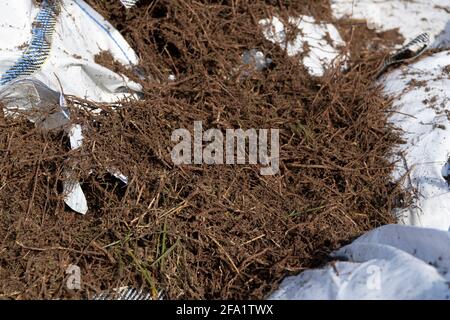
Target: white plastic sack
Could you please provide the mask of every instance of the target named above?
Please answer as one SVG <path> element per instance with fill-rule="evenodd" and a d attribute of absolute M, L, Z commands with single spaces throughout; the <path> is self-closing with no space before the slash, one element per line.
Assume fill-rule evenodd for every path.
<path fill-rule="evenodd" d="M 137 56 L 117 30 L 116 30 L 97 13 L 82 0 L 61 0 L 61 7 L 51 39 L 51 46 L 48 56 L 43 58 L 43 63 L 33 76 L 55 91 L 59 91 L 58 77 L 65 94 L 74 95 L 79 97 L 101 102 L 114 102 L 121 98 L 128 96 L 128 89 L 135 91 L 142 90 L 139 85 L 130 81 L 125 77 L 95 63 L 94 59 L 96 55 L 102 51 L 109 51 L 115 59 L 125 65 L 132 65 L 137 63 Z M 40 11 L 40 7 L 32 0 L 1 0 L 0 5 L 0 65 L 0 75 L 5 74 L 22 56 L 33 39 L 33 24 Z"/>
<path fill-rule="evenodd" d="M 324 269 L 310 270 L 306 271 L 297 276 L 289 277 L 282 281 L 279 289 L 271 295 L 268 299 L 450 299 L 450 233 L 438 230 L 407 226 L 395 225 L 387 225 L 374 230 L 357 239 L 351 244 L 335 252 L 334 256 L 342 261 L 327 265 Z"/>

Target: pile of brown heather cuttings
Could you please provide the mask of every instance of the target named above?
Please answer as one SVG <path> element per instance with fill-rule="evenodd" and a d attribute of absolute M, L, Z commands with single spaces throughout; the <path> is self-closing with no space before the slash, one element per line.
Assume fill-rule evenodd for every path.
<path fill-rule="evenodd" d="M 284 277 L 324 263 L 329 252 L 364 232 L 393 221 L 391 210 L 402 202 L 401 189 L 389 180 L 393 165 L 386 160 L 398 136 L 386 121 L 390 104 L 373 84 L 374 64 L 362 53 L 357 64 L 350 62 L 346 71 L 331 70 L 322 78 L 311 77 L 296 57 L 288 57 L 281 48 L 265 40 L 258 26 L 258 20 L 272 15 L 307 14 L 320 19 L 330 19 L 327 1 L 298 1 L 295 6 L 280 6 L 281 1 L 143 1 L 138 7 L 126 12 L 117 1 L 89 0 L 90 4 L 103 14 L 121 31 L 140 57 L 140 72 L 147 75 L 146 81 L 127 72 L 144 86 L 144 99 L 127 101 L 117 110 L 105 105 L 101 114 L 94 116 L 88 112 L 93 103 L 79 101 L 82 109 L 71 108 L 76 122 L 83 123 L 86 142 L 80 150 L 68 152 L 67 139 L 62 132 L 42 132 L 24 119 L 0 118 L 0 296 L 10 298 L 90 298 L 100 291 L 128 285 L 151 290 L 153 294 L 163 290 L 170 299 L 187 298 L 265 298 Z M 258 165 L 192 165 L 174 166 L 170 156 L 172 131 L 179 128 L 192 130 L 194 121 L 203 121 L 203 128 L 280 129 L 280 174 L 273 176 L 261 176 Z M 76 166 L 90 209 L 85 217 L 65 208 L 61 194 L 62 168 Z M 254 48 L 263 51 L 274 63 L 264 71 L 242 72 L 242 52 Z M 66 269 L 71 264 L 81 267 L 82 291 L 71 291 L 66 288 Z M 107 173 L 112 166 L 129 176 L 128 187 Z M 113 69 L 122 69 L 104 53 L 98 59 Z M 166 80 L 171 73 L 177 77 L 175 81 Z"/>

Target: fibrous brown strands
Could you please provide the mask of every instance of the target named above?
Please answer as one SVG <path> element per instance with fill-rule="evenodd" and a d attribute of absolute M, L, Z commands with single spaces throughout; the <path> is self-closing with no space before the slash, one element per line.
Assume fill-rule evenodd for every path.
<path fill-rule="evenodd" d="M 387 160 L 393 145 L 398 141 L 396 133 L 386 121 L 390 105 L 372 81 L 373 62 L 362 60 L 357 66 L 350 61 L 346 73 L 339 67 L 328 71 L 323 78 L 311 78 L 297 57 L 288 57 L 282 49 L 264 39 L 256 23 L 270 14 L 308 14 L 320 18 L 330 18 L 328 1 L 300 1 L 303 5 L 280 5 L 278 1 L 142 1 L 138 7 L 126 12 L 117 1 L 89 0 L 91 4 L 109 19 L 123 33 L 140 57 L 140 68 L 149 80 L 139 80 L 144 88 L 144 99 L 125 101 L 118 110 L 105 105 L 98 116 L 72 106 L 73 121 L 83 123 L 86 142 L 80 150 L 69 153 L 65 134 L 57 132 L 42 132 L 24 119 L 0 118 L 0 218 L 0 296 L 15 298 L 87 298 L 103 290 L 127 285 L 146 288 L 154 292 L 163 290 L 168 298 L 258 299 L 266 297 L 284 276 L 323 264 L 329 252 L 366 231 L 393 221 L 391 210 L 402 203 L 402 191 L 389 177 L 394 165 Z M 171 133 L 178 128 L 192 129 L 194 121 L 203 121 L 203 128 L 280 129 L 280 175 L 261 177 L 258 165 L 196 165 L 174 166 L 170 157 Z M 61 196 L 62 170 L 75 165 L 91 208 L 85 217 L 65 209 Z M 266 71 L 245 73 L 240 69 L 242 51 L 254 48 L 262 51 L 274 61 Z M 65 288 L 65 271 L 70 263 L 81 267 L 82 290 L 73 292 Z M 106 172 L 114 166 L 130 178 L 126 187 Z M 171 73 L 177 77 L 175 81 L 166 80 Z M 85 106 L 93 104 L 77 101 Z"/>

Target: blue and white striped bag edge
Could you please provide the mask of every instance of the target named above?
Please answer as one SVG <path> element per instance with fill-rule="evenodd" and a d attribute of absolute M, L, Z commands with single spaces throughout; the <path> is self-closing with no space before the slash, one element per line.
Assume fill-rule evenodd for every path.
<path fill-rule="evenodd" d="M 121 3 L 128 9 L 134 6 L 139 0 L 121 0 Z"/>

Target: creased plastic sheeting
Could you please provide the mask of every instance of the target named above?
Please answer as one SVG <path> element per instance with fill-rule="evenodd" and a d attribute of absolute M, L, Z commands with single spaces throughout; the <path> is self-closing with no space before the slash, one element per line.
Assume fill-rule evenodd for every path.
<path fill-rule="evenodd" d="M 393 102 L 393 112 L 389 119 L 394 125 L 402 130 L 401 134 L 406 143 L 398 145 L 395 158 L 396 164 L 394 172 L 394 179 L 403 182 L 403 186 L 410 191 L 415 191 L 417 196 L 412 207 L 398 212 L 398 219 L 404 224 L 436 228 L 449 231 L 450 223 L 450 187 L 448 182 L 445 178 L 447 165 L 450 155 L 450 128 L 448 116 L 450 112 L 450 79 L 448 75 L 450 68 L 450 51 L 444 51 L 422 59 L 415 63 L 399 68 L 379 80 L 385 85 L 385 93 L 395 98 Z"/>
<path fill-rule="evenodd" d="M 52 17 L 58 19 L 50 19 L 48 11 L 49 7 L 45 0 L 40 6 L 34 0 L 2 0 L 0 4 L 0 45 L 0 74 L 5 81 L 0 88 L 0 95 L 6 116 L 13 116 L 25 111 L 28 119 L 45 130 L 62 129 L 69 119 L 69 112 L 66 106 L 63 93 L 99 102 L 114 102 L 142 89 L 139 85 L 95 62 L 95 56 L 102 51 L 108 51 L 114 59 L 126 66 L 132 66 L 138 63 L 137 56 L 117 30 L 82 0 L 62 0 L 57 10 L 53 10 Z M 88 211 L 87 202 L 79 182 L 72 178 L 72 168 L 66 168 L 64 173 L 66 178 L 63 184 L 66 204 L 75 211 L 84 214 Z M 81 148 L 83 139 L 82 126 L 77 124 L 67 129 L 72 149 Z M 107 169 L 125 184 L 129 179 L 117 169 Z M 21 62 L 30 62 L 30 51 L 33 58 L 37 52 L 36 63 L 31 64 L 32 68 L 27 68 Z M 39 28 L 47 30 L 46 38 L 48 43 L 37 37 L 43 32 Z M 45 45 L 45 50 L 40 50 L 39 44 Z"/>
<path fill-rule="evenodd" d="M 450 299 L 450 233 L 439 230 L 408 226 L 396 225 L 387 225 L 374 230 L 362 236 L 349 245 L 342 248 L 333 254 L 335 258 L 341 260 L 328 265 L 324 269 L 310 270 L 306 271 L 297 276 L 289 277 L 283 280 L 278 290 L 271 295 L 268 299 L 419 299 Z"/>
<path fill-rule="evenodd" d="M 32 76 L 54 90 L 59 90 L 59 84 L 57 78 L 59 78 L 65 94 L 73 95 L 99 102 L 115 102 L 121 98 L 128 97 L 130 91 L 140 91 L 141 87 L 127 78 L 95 63 L 95 56 L 102 51 L 109 51 L 116 60 L 125 65 L 132 65 L 137 64 L 137 56 L 120 34 L 96 12 L 82 0 L 61 0 L 61 7 L 54 33 L 50 52 L 45 62 Z M 1 0 L 0 5 L 0 20 L 7 23 L 0 24 L 0 74 L 3 74 L 13 66 L 26 50 L 31 40 L 32 23 L 39 11 L 39 7 L 31 0 Z"/>

